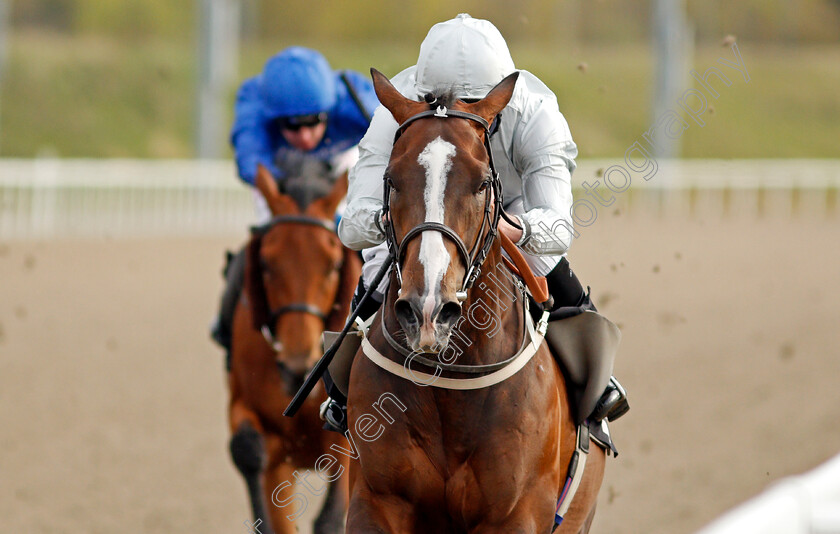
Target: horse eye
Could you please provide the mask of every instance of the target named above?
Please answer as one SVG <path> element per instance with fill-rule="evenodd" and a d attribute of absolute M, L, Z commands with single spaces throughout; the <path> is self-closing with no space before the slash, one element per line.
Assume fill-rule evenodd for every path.
<path fill-rule="evenodd" d="M 271 279 L 273 274 L 272 271 L 271 265 L 266 261 L 262 259 L 260 261 L 260 265 L 261 271 L 264 277 Z"/>
<path fill-rule="evenodd" d="M 480 184 L 476 192 L 476 193 L 480 193 L 486 190 L 489 185 L 490 185 L 490 181 L 489 180 L 485 180 L 480 183 Z"/>

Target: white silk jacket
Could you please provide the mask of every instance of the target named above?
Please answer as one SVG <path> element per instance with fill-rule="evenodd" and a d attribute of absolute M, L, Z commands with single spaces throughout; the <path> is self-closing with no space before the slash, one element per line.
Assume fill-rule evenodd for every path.
<path fill-rule="evenodd" d="M 572 241 L 572 225 L 570 211 L 572 205 L 571 180 L 577 149 L 553 92 L 534 75 L 521 70 L 511 101 L 500 114 L 498 129 L 490 138 L 494 161 L 502 181 L 505 206 L 509 213 L 519 216 L 531 231 L 519 242 L 525 252 L 537 256 L 565 254 Z M 515 70 L 507 45 L 498 30 L 489 22 L 460 15 L 455 19 L 434 25 L 421 46 L 418 64 L 399 73 L 390 81 L 405 97 L 420 101 L 425 93 L 440 87 L 453 88 L 460 98 L 481 98 L 505 76 Z M 338 229 L 339 237 L 347 247 L 358 250 L 376 246 L 386 238 L 375 221 L 383 205 L 383 174 L 388 164 L 397 124 L 389 111 L 380 105 L 376 110 L 370 126 L 359 146 L 359 160 L 350 172 L 347 204 Z"/>

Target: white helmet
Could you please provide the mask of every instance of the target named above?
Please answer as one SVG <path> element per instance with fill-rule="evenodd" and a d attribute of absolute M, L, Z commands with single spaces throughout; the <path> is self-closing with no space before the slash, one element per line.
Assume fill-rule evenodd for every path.
<path fill-rule="evenodd" d="M 453 90 L 458 97 L 464 99 L 481 99 L 506 76 L 514 71 L 515 67 L 505 40 L 495 26 L 488 21 L 474 18 L 467 14 L 459 14 L 456 18 L 437 24 L 432 27 L 421 45 L 416 68 L 416 91 L 421 96 L 433 91 L 443 89 Z"/>

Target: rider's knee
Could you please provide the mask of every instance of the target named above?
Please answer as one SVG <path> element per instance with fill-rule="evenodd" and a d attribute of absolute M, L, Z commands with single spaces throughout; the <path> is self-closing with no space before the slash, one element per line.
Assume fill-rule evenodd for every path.
<path fill-rule="evenodd" d="M 546 276 L 549 292 L 554 299 L 555 307 L 582 306 L 586 304 L 590 305 L 592 304 L 588 294 L 571 268 L 567 259 L 564 256 L 551 271 Z"/>

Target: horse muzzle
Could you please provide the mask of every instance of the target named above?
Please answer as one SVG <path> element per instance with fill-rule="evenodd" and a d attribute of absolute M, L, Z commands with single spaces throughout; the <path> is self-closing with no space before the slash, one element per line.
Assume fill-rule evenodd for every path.
<path fill-rule="evenodd" d="M 416 296 L 397 299 L 394 308 L 396 317 L 406 335 L 406 341 L 413 351 L 434 353 L 443 349 L 447 344 L 452 331 L 461 316 L 461 306 L 459 300 L 449 299 L 442 302 L 436 298 L 432 301 L 433 297 L 421 298 Z"/>

